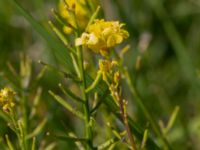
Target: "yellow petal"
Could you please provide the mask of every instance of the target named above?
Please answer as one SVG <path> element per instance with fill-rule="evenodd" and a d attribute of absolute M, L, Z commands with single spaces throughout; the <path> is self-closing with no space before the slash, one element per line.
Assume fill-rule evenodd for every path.
<path fill-rule="evenodd" d="M 103 30 L 102 33 L 105 39 L 110 35 L 114 32 L 113 31 L 112 28 L 107 28 Z"/>
<path fill-rule="evenodd" d="M 122 42 L 123 38 L 121 35 L 115 34 L 110 36 L 109 35 L 107 42 L 107 46 L 110 47 L 111 47 Z"/>
<path fill-rule="evenodd" d="M 69 34 L 72 32 L 72 28 L 68 27 L 69 26 L 64 26 L 63 29 L 64 33 Z"/>
<path fill-rule="evenodd" d="M 77 38 L 75 41 L 75 45 L 78 46 L 82 45 L 83 43 L 83 42 L 82 38 Z"/>
<path fill-rule="evenodd" d="M 88 45 L 94 45 L 98 43 L 98 39 L 92 32 L 89 36 L 89 38 L 87 42 Z"/>
<path fill-rule="evenodd" d="M 129 37 L 129 33 L 125 30 L 121 30 L 121 33 L 124 38 L 128 38 Z"/>

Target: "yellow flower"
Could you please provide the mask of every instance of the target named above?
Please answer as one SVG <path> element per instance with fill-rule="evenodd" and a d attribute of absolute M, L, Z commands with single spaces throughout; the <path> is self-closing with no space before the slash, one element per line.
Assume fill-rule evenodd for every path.
<path fill-rule="evenodd" d="M 76 28 L 77 28 L 77 23 L 79 28 L 84 29 L 86 26 L 90 18 L 91 14 L 91 13 L 87 6 L 86 0 L 60 0 L 59 6 L 59 12 L 62 17 L 71 25 Z M 63 26 L 65 27 L 63 29 L 65 33 L 71 33 L 72 30 L 73 29 L 68 26 Z M 93 3 L 96 4 L 95 1 L 97 0 L 92 0 Z M 73 12 L 75 16 L 72 16 L 72 12 Z"/>
<path fill-rule="evenodd" d="M 108 48 L 110 48 L 121 43 L 123 40 L 129 37 L 129 33 L 125 30 L 121 28 L 125 25 L 121 23 L 118 22 L 120 21 L 106 21 L 103 19 L 99 20 L 95 20 L 93 24 L 89 25 L 88 29 L 85 34 L 84 32 L 81 36 L 81 37 L 76 39 L 75 44 L 76 46 L 83 45 L 91 49 L 95 52 L 97 53 L 101 53 L 104 57 L 105 56 L 108 54 Z"/>
<path fill-rule="evenodd" d="M 118 80 L 119 76 L 119 71 L 115 71 L 114 65 L 115 66 L 119 64 L 115 61 L 105 60 L 100 59 L 102 60 L 99 60 L 99 70 L 102 75 L 103 80 L 108 84 L 112 83 L 114 82 L 115 84 Z"/>
<path fill-rule="evenodd" d="M 13 101 L 14 97 L 16 94 L 12 89 L 8 88 L 3 88 L 5 89 L 1 89 L 0 94 L 0 106 L 4 109 L 2 110 L 7 111 L 11 108 L 15 106 L 13 105 L 15 105 Z"/>
<path fill-rule="evenodd" d="M 102 73 L 106 73 L 110 71 L 112 66 L 111 67 L 111 62 L 108 60 L 101 60 L 103 59 L 99 60 L 99 69 Z"/>

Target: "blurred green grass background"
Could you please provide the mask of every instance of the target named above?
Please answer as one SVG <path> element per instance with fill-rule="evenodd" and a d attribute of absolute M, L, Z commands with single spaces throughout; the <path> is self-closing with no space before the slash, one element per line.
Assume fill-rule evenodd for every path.
<path fill-rule="evenodd" d="M 166 121 L 176 105 L 180 106 L 180 112 L 173 128 L 169 136 L 169 140 L 175 149 L 200 149 L 200 90 L 200 69 L 200 1 L 198 0 L 131 0 L 101 0 L 101 4 L 105 14 L 106 19 L 111 20 L 120 20 L 126 23 L 126 28 L 131 33 L 127 43 L 131 44 L 131 49 L 125 56 L 125 62 L 134 75 L 134 66 L 139 55 L 141 58 L 141 65 L 140 69 L 137 73 L 137 83 L 138 90 L 148 108 L 156 119 Z M 42 67 L 36 62 L 41 59 L 51 64 L 57 65 L 55 57 L 50 51 L 47 43 L 33 28 L 16 10 L 10 2 L 6 0 L 0 0 L 0 72 L 7 72 L 7 62 L 11 62 L 16 68 L 19 68 L 19 52 L 25 52 L 33 61 L 35 73 Z M 68 122 L 67 127 L 74 128 L 72 124 L 76 124 L 76 129 L 80 128 L 79 123 L 74 121 L 66 111 L 63 115 L 63 109 L 56 103 L 52 99 L 46 92 L 50 89 L 57 90 L 57 84 L 62 80 L 60 76 L 51 70 L 43 79 L 40 84 L 43 88 L 42 103 L 41 107 L 43 107 L 41 114 L 48 116 L 48 124 L 45 131 L 57 130 L 57 132 L 61 132 L 66 129 L 61 122 Z M 37 0 L 18 0 L 18 2 L 42 24 L 50 31 L 47 22 L 52 16 L 50 9 L 57 7 L 58 1 L 54 0 L 43 1 Z M 146 121 L 142 113 L 138 108 L 136 104 L 134 104 L 135 107 L 130 108 L 130 112 L 134 114 L 135 119 L 143 128 L 146 124 Z M 1 118 L 0 129 L 0 134 L 3 135 L 8 132 L 5 122 Z M 0 75 L 0 86 L 3 87 L 7 81 Z M 67 145 L 63 142 L 61 142 L 59 149 Z M 129 99 L 130 94 L 127 91 L 126 95 Z M 45 136 L 44 133 L 41 138 Z"/>

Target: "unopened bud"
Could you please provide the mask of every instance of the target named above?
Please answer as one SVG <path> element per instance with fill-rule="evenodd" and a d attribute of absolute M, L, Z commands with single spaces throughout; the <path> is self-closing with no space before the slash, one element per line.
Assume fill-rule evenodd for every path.
<path fill-rule="evenodd" d="M 116 73 L 115 71 L 114 78 L 114 82 L 118 84 L 121 78 L 121 76 L 118 70 Z"/>

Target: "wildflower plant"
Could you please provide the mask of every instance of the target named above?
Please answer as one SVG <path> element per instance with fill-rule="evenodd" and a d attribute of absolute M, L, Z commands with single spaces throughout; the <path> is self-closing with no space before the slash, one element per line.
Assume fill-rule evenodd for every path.
<path fill-rule="evenodd" d="M 137 149 L 137 146 L 128 122 L 127 106 L 127 102 L 122 96 L 120 82 L 121 75 L 119 62 L 112 59 L 110 55 L 113 47 L 121 43 L 129 37 L 129 33 L 124 29 L 124 24 L 117 21 L 107 21 L 103 19 L 97 19 L 99 11 L 99 7 L 97 7 L 95 12 L 90 16 L 88 16 L 90 19 L 85 27 L 85 31 L 82 33 L 80 33 L 81 29 L 73 31 L 69 36 L 73 35 L 74 39 L 74 47 L 70 47 L 70 53 L 73 64 L 75 69 L 76 75 L 71 79 L 78 78 L 79 80 L 78 86 L 80 86 L 81 96 L 73 94 L 73 91 L 67 90 L 60 84 L 61 90 L 68 96 L 69 96 L 76 101 L 79 101 L 83 106 L 83 112 L 78 110 L 74 110 L 72 106 L 61 97 L 52 91 L 48 91 L 55 99 L 69 111 L 81 119 L 83 119 L 85 123 L 85 137 L 86 143 L 81 143 L 88 149 L 94 149 L 103 146 L 101 145 L 94 145 L 94 140 L 92 120 L 95 120 L 95 116 L 90 113 L 92 109 L 97 109 L 101 105 L 98 104 L 92 108 L 90 104 L 91 99 L 89 97 L 94 94 L 93 91 L 100 83 L 102 79 L 107 85 L 110 92 L 111 97 L 110 101 L 114 101 L 117 109 L 120 113 L 120 117 L 125 127 L 125 133 L 123 136 L 128 136 L 128 140 L 126 140 L 129 146 L 128 147 L 132 149 Z M 90 86 L 87 82 L 88 75 L 84 67 L 84 55 L 89 51 L 86 49 L 92 50 L 94 56 L 99 54 L 104 58 L 97 60 L 99 66 L 97 70 L 96 69 L 97 74 L 93 82 L 90 83 Z M 61 31 L 51 22 L 49 22 L 51 27 L 59 38 L 69 47 L 69 43 L 68 38 L 64 38 Z M 66 11 L 70 9 L 68 4 L 65 3 Z M 105 148 L 111 146 L 115 143 L 111 143 L 103 147 Z M 78 19 L 75 21 L 78 25 Z M 55 17 L 59 18 L 56 13 Z M 68 138 L 72 137 L 68 134 Z M 74 9 L 77 6 L 74 4 Z M 67 24 L 70 22 L 69 19 Z M 77 18 L 81 16 L 76 16 Z M 78 13 L 75 15 L 79 15 Z"/>
<path fill-rule="evenodd" d="M 130 149 L 134 150 L 145 149 L 171 149 L 167 136 L 174 123 L 180 107 L 176 107 L 169 120 L 166 126 L 161 120 L 159 124 L 151 114 L 144 103 L 136 87 L 135 81 L 131 76 L 130 72 L 124 64 L 124 55 L 130 47 L 127 44 L 124 48 L 122 43 L 128 39 L 130 35 L 125 24 L 117 20 L 106 20 L 102 12 L 104 10 L 97 4 L 101 4 L 95 0 L 60 0 L 58 4 L 58 8 L 52 10 L 53 19 L 48 22 L 51 29 L 59 39 L 58 40 L 31 17 L 15 0 L 11 0 L 14 5 L 47 41 L 50 46 L 54 49 L 54 53 L 59 63 L 57 67 L 42 61 L 39 63 L 45 67 L 35 80 L 40 80 L 46 70 L 50 68 L 62 76 L 58 84 L 59 90 L 49 89 L 49 93 L 55 101 L 61 105 L 70 116 L 68 122 L 63 122 L 66 129 L 58 133 L 55 130 L 47 131 L 48 135 L 57 142 L 61 140 L 69 144 L 73 143 L 79 149 L 95 150 L 108 149 Z M 32 78 L 31 60 L 24 56 L 21 62 L 21 67 L 19 81 L 15 86 L 16 92 L 6 87 L 0 91 L 0 105 L 6 114 L 17 107 L 17 103 L 14 102 L 14 96 L 18 96 L 19 102 L 22 108 L 21 117 L 17 114 L 11 114 L 14 127 L 11 128 L 18 131 L 17 134 L 19 141 L 19 147 L 24 150 L 35 149 L 35 137 L 37 137 L 47 122 L 46 117 L 33 132 L 29 125 L 31 120 L 36 113 L 36 108 L 29 110 L 27 91 L 33 89 L 38 92 L 39 98 L 41 94 L 37 84 L 30 85 Z M 149 125 L 144 128 L 139 126 L 133 113 L 129 113 L 129 104 L 132 104 L 132 99 L 128 99 L 123 92 L 130 92 L 134 97 L 133 101 L 141 111 Z M 12 142 L 7 138 L 8 146 L 12 149 Z M 79 124 L 72 127 L 68 127 L 75 122 L 76 120 Z M 140 62 L 136 63 L 138 71 L 140 68 Z M 118 51 L 116 51 L 116 46 L 121 46 Z M 126 90 L 122 83 L 126 84 Z M 101 136 L 101 132 L 106 134 Z M 32 139 L 32 145 L 30 143 L 30 139 Z M 74 122 L 69 122 L 73 119 Z M 52 147 L 55 147 L 54 142 Z"/>
<path fill-rule="evenodd" d="M 121 43 L 124 39 L 128 38 L 129 34 L 123 27 L 125 25 L 117 21 L 106 21 L 103 19 L 97 19 L 98 14 L 100 9 L 97 7 L 95 12 L 90 16 L 89 15 L 86 17 L 90 18 L 85 26 L 85 31 L 81 34 L 81 29 L 75 30 L 69 36 L 73 35 L 74 39 L 74 47 L 70 47 L 70 54 L 72 59 L 76 74 L 72 79 L 76 76 L 81 82 L 77 84 L 80 86 L 81 96 L 75 95 L 73 91 L 67 90 L 60 84 L 61 90 L 77 102 L 78 98 L 83 107 L 83 112 L 78 110 L 74 110 L 72 106 L 61 97 L 56 94 L 52 91 L 48 91 L 54 98 L 68 110 L 81 119 L 83 119 L 85 123 L 85 131 L 86 149 L 93 149 L 98 146 L 94 146 L 93 135 L 93 125 L 90 123 L 95 119 L 90 112 L 92 108 L 90 104 L 90 95 L 93 95 L 93 89 L 96 88 L 102 77 L 103 81 L 105 81 L 115 102 L 117 106 L 120 106 L 119 110 L 121 114 L 122 119 L 125 124 L 131 145 L 132 149 L 136 149 L 136 144 L 129 127 L 126 109 L 126 104 L 125 100 L 121 98 L 119 100 L 119 96 L 121 96 L 119 84 L 120 80 L 120 75 L 118 67 L 118 62 L 110 60 L 110 52 L 113 47 Z M 89 49 L 93 51 L 93 55 L 100 54 L 105 58 L 99 60 L 99 69 L 96 71 L 97 73 L 96 79 L 89 85 L 87 82 L 87 76 L 84 66 L 84 54 L 89 52 L 85 49 Z M 63 33 L 51 22 L 49 22 L 54 31 L 61 40 L 69 47 L 67 38 L 64 38 Z M 70 7 L 68 3 L 64 2 L 66 10 L 62 12 L 67 14 Z M 77 10 L 75 10 L 74 14 L 77 18 L 81 17 Z M 73 7 L 78 9 L 80 7 L 75 5 L 77 3 L 73 3 Z M 70 20 L 67 20 L 67 24 L 70 24 Z M 54 17 L 59 18 L 57 13 Z M 78 19 L 74 21 L 78 24 Z"/>

